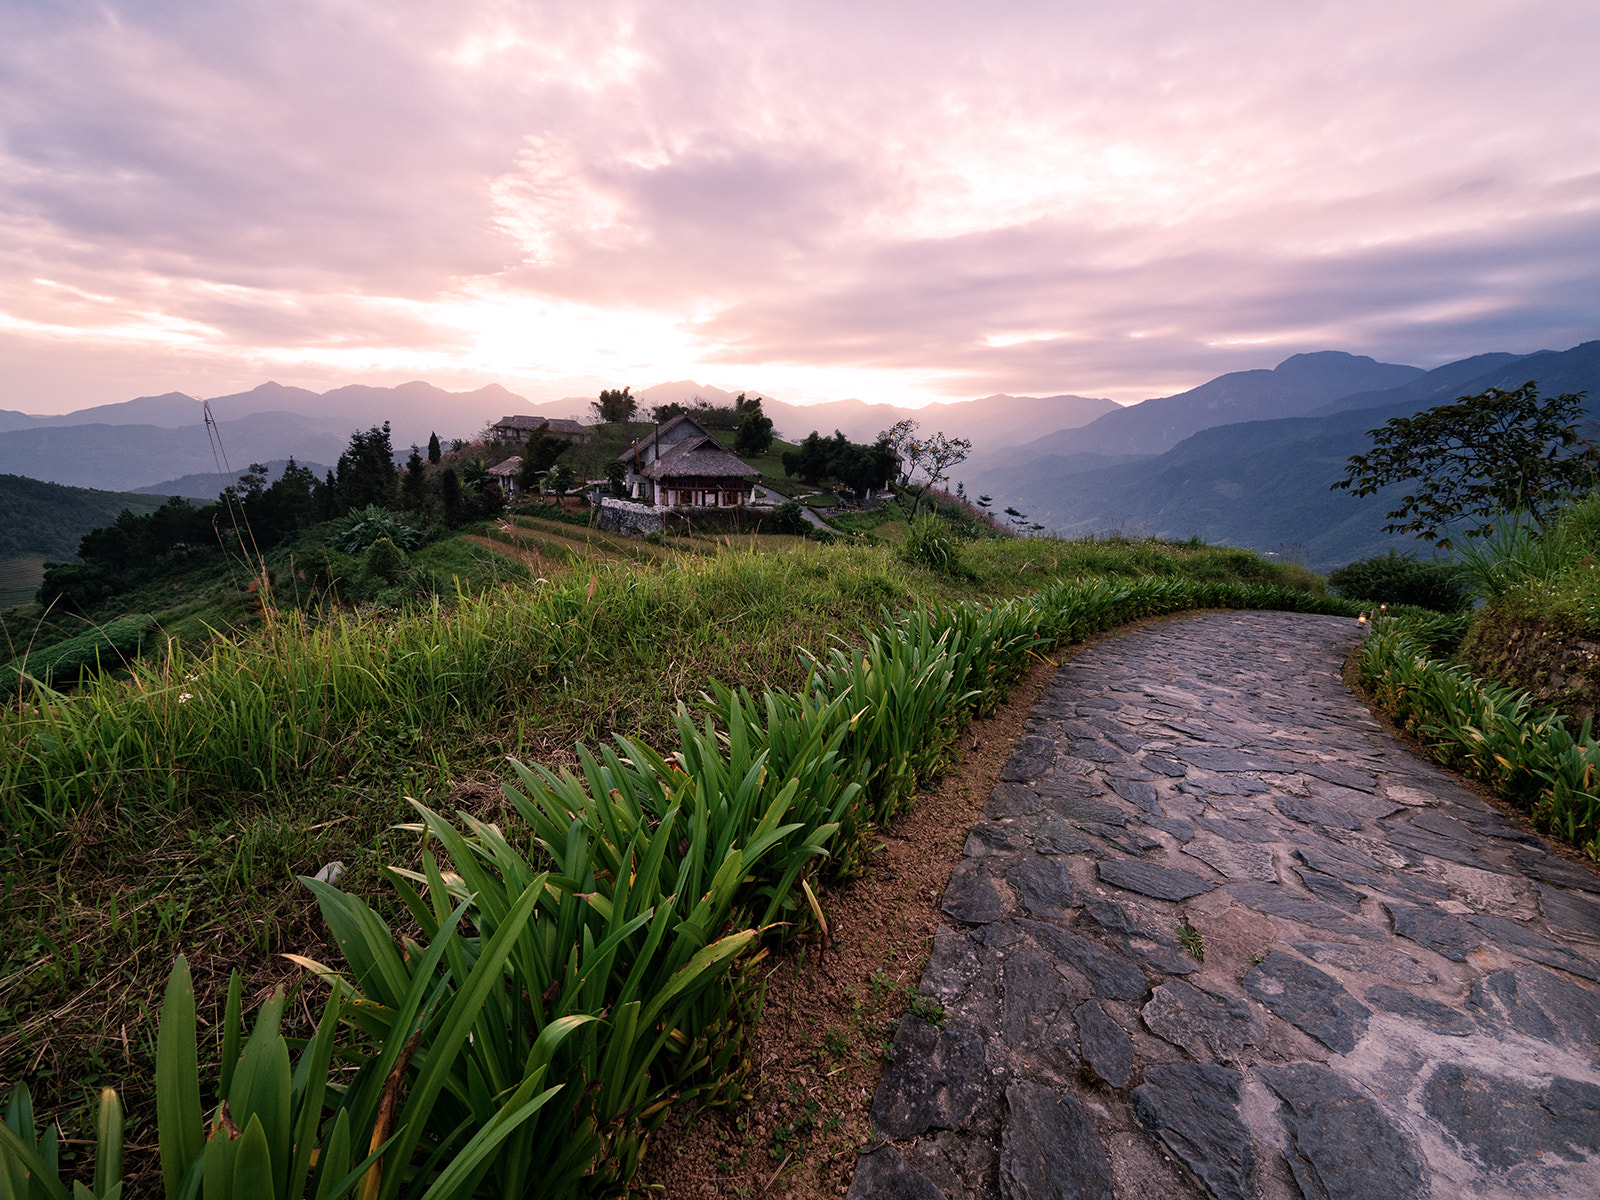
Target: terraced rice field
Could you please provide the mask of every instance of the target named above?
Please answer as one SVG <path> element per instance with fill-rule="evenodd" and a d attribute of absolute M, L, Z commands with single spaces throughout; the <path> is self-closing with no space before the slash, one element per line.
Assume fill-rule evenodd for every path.
<path fill-rule="evenodd" d="M 469 536 L 466 540 L 514 558 L 543 576 L 577 565 L 610 562 L 646 564 L 667 561 L 684 554 L 714 555 L 727 548 L 767 551 L 801 544 L 805 539 L 786 535 L 712 535 L 674 536 L 659 544 L 537 517 L 515 515 L 501 521 L 485 536 Z"/>

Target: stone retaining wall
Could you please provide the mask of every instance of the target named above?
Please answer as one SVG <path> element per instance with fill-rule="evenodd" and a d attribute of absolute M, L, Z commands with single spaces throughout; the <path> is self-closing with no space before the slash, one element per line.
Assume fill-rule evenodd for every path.
<path fill-rule="evenodd" d="M 598 524 L 602 530 L 627 536 L 640 537 L 663 531 L 665 510 L 633 502 L 604 497 L 600 501 Z"/>

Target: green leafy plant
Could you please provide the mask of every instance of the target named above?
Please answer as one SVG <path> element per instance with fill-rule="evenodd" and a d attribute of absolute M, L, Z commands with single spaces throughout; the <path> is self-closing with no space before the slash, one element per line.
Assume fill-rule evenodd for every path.
<path fill-rule="evenodd" d="M 372 503 L 364 508 L 354 509 L 334 521 L 329 534 L 329 542 L 343 553 L 353 555 L 360 554 L 381 538 L 386 538 L 395 546 L 408 551 L 416 548 L 421 542 L 420 534 L 402 521 L 396 513 Z"/>
<path fill-rule="evenodd" d="M 1474 678 L 1465 668 L 1434 660 L 1409 633 L 1404 621 L 1379 617 L 1363 647 L 1359 663 L 1359 679 L 1398 722 L 1421 739 L 1437 759 L 1492 786 L 1502 796 L 1526 809 L 1538 825 L 1569 841 L 1593 857 L 1600 858 L 1600 747 L 1587 720 L 1574 738 L 1558 713 L 1533 711 L 1527 693 Z"/>
<path fill-rule="evenodd" d="M 943 574 L 960 575 L 964 572 L 959 543 L 947 522 L 934 514 L 927 514 L 914 521 L 901 546 L 901 556 L 905 561 Z"/>

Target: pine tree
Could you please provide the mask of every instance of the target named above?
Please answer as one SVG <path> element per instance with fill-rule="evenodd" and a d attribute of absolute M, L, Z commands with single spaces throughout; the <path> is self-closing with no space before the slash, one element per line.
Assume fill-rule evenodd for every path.
<path fill-rule="evenodd" d="M 430 465 L 436 465 L 440 463 L 442 454 L 440 442 L 436 432 L 431 432 L 427 450 L 427 460 Z"/>

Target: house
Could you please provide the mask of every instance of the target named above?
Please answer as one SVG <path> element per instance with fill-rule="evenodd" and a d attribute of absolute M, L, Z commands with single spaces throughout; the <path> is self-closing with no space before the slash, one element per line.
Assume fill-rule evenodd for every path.
<path fill-rule="evenodd" d="M 627 468 L 626 483 L 635 501 L 658 507 L 741 507 L 751 503 L 760 473 L 730 452 L 699 422 L 685 413 L 658 427 L 648 438 L 636 440 L 621 459 Z"/>
<path fill-rule="evenodd" d="M 554 419 L 531 415 L 510 415 L 502 418 L 490 427 L 491 432 L 502 441 L 524 441 L 534 430 L 542 430 L 546 436 L 554 436 L 581 443 L 587 441 L 590 436 L 590 428 L 572 419 Z"/>
<path fill-rule="evenodd" d="M 517 480 L 523 461 L 521 455 L 511 457 L 488 469 L 487 473 L 499 483 L 507 502 L 517 499 Z"/>

